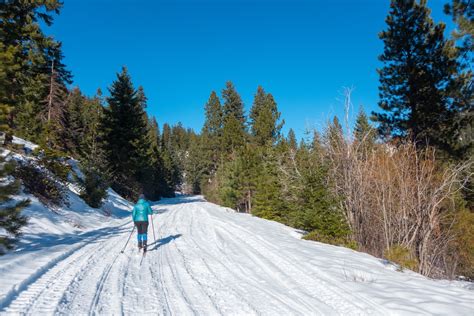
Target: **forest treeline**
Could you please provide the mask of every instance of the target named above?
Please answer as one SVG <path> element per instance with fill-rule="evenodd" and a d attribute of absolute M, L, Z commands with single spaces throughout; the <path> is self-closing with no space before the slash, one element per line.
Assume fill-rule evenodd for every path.
<path fill-rule="evenodd" d="M 76 159 L 80 164 L 82 175 L 74 175 L 81 188 L 81 196 L 91 206 L 97 208 L 101 206 L 109 186 L 126 198 L 135 199 L 143 192 L 150 200 L 173 196 L 182 179 L 173 145 L 179 143 L 181 135 L 187 133 L 181 125 L 171 127 L 164 123 L 162 134 L 155 119 L 146 114 L 147 101 L 143 88 L 134 86 L 125 67 L 110 86 L 106 98 L 99 89 L 95 96 L 85 96 L 78 87 L 72 87 L 72 74 L 64 63 L 61 43 L 44 33 L 41 26 L 51 26 L 55 14 L 58 14 L 63 4 L 58 0 L 5 1 L 0 4 L 1 31 L 0 52 L 0 122 L 2 134 L 2 179 L 6 179 L 0 189 L 0 202 L 2 206 L 0 214 L 0 225 L 8 233 L 0 235 L 0 253 L 11 247 L 27 219 L 21 215 L 21 209 L 28 205 L 28 200 L 13 205 L 10 196 L 19 190 L 20 180 L 27 191 L 52 208 L 67 204 L 66 187 L 72 173 L 70 158 Z M 27 153 L 32 159 L 25 160 L 15 166 L 12 160 L 5 164 L 4 147 L 13 150 L 22 150 L 11 143 L 14 135 L 41 145 L 32 153 Z M 17 181 L 9 181 L 8 175 L 14 175 Z"/>
<path fill-rule="evenodd" d="M 147 101 L 144 89 L 135 85 L 124 67 L 110 87 L 106 97 L 99 91 L 92 97 L 83 95 L 79 88 L 69 88 L 73 78 L 64 63 L 60 43 L 42 32 L 39 22 L 49 25 L 61 7 L 59 1 L 33 1 L 12 1 L 2 6 L 1 99 L 1 124 L 6 136 L 5 144 L 11 147 L 11 135 L 19 136 L 42 145 L 35 153 L 39 165 L 10 168 L 27 188 L 61 204 L 59 187 L 51 184 L 49 173 L 64 179 L 68 173 L 67 157 L 77 158 L 84 172 L 82 195 L 91 206 L 99 207 L 109 185 L 125 197 L 133 199 L 142 192 L 151 200 L 173 195 L 175 190 L 204 195 L 208 200 L 303 230 L 307 239 L 349 247 L 397 262 L 404 267 L 435 277 L 474 276 L 473 153 L 473 98 L 472 69 L 474 3 L 464 0 L 454 0 L 445 6 L 445 11 L 458 28 L 450 35 L 445 34 L 445 24 L 432 21 L 426 1 L 391 0 L 385 29 L 379 34 L 385 48 L 380 58 L 379 111 L 367 115 L 361 106 L 353 125 L 349 116 L 352 106 L 350 89 L 345 89 L 345 118 L 332 118 L 323 129 L 309 131 L 304 139 L 298 140 L 291 128 L 285 136 L 282 132 L 284 123 L 275 98 L 262 87 L 257 87 L 251 107 L 247 114 L 237 88 L 229 80 L 220 92 L 212 91 L 205 106 L 205 121 L 201 131 L 196 132 L 181 125 L 158 125 L 156 119 L 146 114 Z M 10 231 L 16 235 L 23 223 L 20 213 L 22 204 L 2 213 L 2 222 L 19 221 Z M 24 176 L 39 169 L 47 171 L 35 177 Z M 6 202 L 13 188 L 1 196 Z"/>

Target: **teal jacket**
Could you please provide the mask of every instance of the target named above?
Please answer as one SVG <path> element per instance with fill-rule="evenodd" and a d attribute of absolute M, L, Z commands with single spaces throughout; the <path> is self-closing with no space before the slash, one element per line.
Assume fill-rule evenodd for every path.
<path fill-rule="evenodd" d="M 140 221 L 144 221 L 148 222 L 148 215 L 152 215 L 154 213 L 153 212 L 148 202 L 143 199 L 139 199 L 137 203 L 133 208 L 132 215 L 134 223 Z"/>

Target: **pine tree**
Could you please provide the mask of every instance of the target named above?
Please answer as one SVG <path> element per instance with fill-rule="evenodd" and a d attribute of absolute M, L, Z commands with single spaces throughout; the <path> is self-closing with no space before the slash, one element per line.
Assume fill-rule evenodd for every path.
<path fill-rule="evenodd" d="M 0 148 L 0 181 L 1 179 L 0 188 L 0 229 L 4 230 L 5 234 L 3 232 L 0 238 L 0 254 L 4 254 L 7 249 L 12 249 L 15 239 L 19 237 L 21 233 L 21 229 L 27 222 L 27 218 L 21 214 L 22 209 L 28 206 L 30 202 L 29 200 L 24 200 L 12 203 L 11 195 L 17 194 L 20 188 L 20 184 L 18 180 L 12 181 L 8 177 L 13 171 L 15 165 L 11 162 L 6 162 L 5 159 L 4 150 Z"/>
<path fill-rule="evenodd" d="M 385 65 L 379 70 L 380 82 L 380 100 L 379 105 L 383 112 L 374 114 L 375 121 L 379 123 L 379 131 L 384 136 L 389 135 L 393 137 L 409 138 L 418 142 L 422 145 L 433 145 L 447 152 L 453 152 L 452 144 L 457 142 L 458 132 L 452 128 L 455 115 L 459 110 L 459 105 L 456 101 L 456 91 L 458 84 L 455 80 L 459 69 L 459 64 L 456 59 L 457 54 L 452 42 L 445 39 L 444 34 L 445 24 L 435 24 L 430 16 L 430 11 L 426 5 L 426 0 L 391 0 L 390 12 L 386 20 L 387 29 L 379 34 L 384 43 L 384 52 L 379 58 Z"/>
<path fill-rule="evenodd" d="M 7 78 L 7 71 L 13 67 L 12 54 L 5 49 L 5 45 L 0 42 L 0 134 L 4 138 L 0 140 L 0 144 L 5 145 L 8 141 L 8 137 L 11 137 L 12 133 L 10 122 L 10 117 L 12 112 L 14 108 L 11 104 L 8 104 L 8 100 L 9 102 L 7 87 L 8 87 Z"/>
<path fill-rule="evenodd" d="M 79 88 L 76 87 L 70 91 L 67 97 L 66 104 L 66 110 L 64 114 L 64 123 L 65 127 L 64 132 L 64 136 L 62 134 L 63 146 L 73 157 L 78 157 L 84 140 L 86 127 L 85 122 L 86 111 L 85 107 L 86 99 L 82 94 Z"/>
<path fill-rule="evenodd" d="M 107 195 L 108 183 L 105 178 L 103 171 L 100 170 L 98 166 L 94 165 L 91 161 L 84 161 L 81 165 L 84 176 L 81 189 L 80 196 L 88 205 L 92 207 L 97 208 L 102 207 L 103 201 Z"/>
<path fill-rule="evenodd" d="M 185 182 L 187 186 L 186 191 L 192 194 L 201 194 L 201 185 L 205 177 L 207 170 L 206 171 L 208 162 L 206 161 L 207 157 L 205 157 L 206 153 L 203 149 L 203 137 L 193 133 L 189 136 L 191 137 L 190 145 L 186 156 L 185 169 L 185 175 L 186 173 Z"/>
<path fill-rule="evenodd" d="M 31 126 L 31 120 L 23 125 L 15 120 L 17 114 L 21 113 L 25 114 L 25 109 L 30 111 L 31 115 L 35 115 L 39 112 L 33 106 L 38 105 L 45 95 L 43 92 L 39 93 L 38 91 L 44 90 L 45 79 L 47 79 L 49 58 L 49 53 L 58 43 L 44 34 L 41 29 L 40 24 L 51 25 L 53 20 L 53 13 L 58 13 L 63 4 L 57 0 L 46 1 L 27 1 L 13 0 L 0 2 L 0 37 L 1 41 L 0 58 L 0 72 L 4 80 L 1 82 L 2 98 L 1 103 L 7 105 L 9 114 L 8 123 L 11 129 L 20 124 L 20 128 L 29 131 L 33 128 L 34 132 L 26 133 L 33 136 L 38 134 L 35 126 Z M 11 135 L 7 135 L 7 140 L 11 139 Z M 32 93 L 33 89 L 37 91 Z"/>
<path fill-rule="evenodd" d="M 459 55 L 458 60 L 461 70 L 456 78 L 458 84 L 456 88 L 458 94 L 454 101 L 460 109 L 454 119 L 453 129 L 453 133 L 456 137 L 453 145 L 455 152 L 455 158 L 462 159 L 467 159 L 474 155 L 474 107 L 471 105 L 474 104 L 474 90 L 472 65 L 474 61 L 474 25 L 474 2 L 466 0 L 452 0 L 452 4 L 445 4 L 445 12 L 451 15 L 457 27 L 452 33 L 452 37 L 458 44 Z"/>
<path fill-rule="evenodd" d="M 470 0 L 452 0 L 452 4 L 446 4 L 444 9 L 445 13 L 451 15 L 453 19 L 457 26 L 456 30 L 453 31 L 453 36 L 455 40 L 461 40 L 462 58 L 469 59 L 469 52 L 474 51 L 474 2 Z M 471 62 L 473 57 L 471 53 Z"/>
<path fill-rule="evenodd" d="M 222 133 L 223 117 L 223 110 L 219 99 L 215 91 L 212 91 L 210 95 L 209 99 L 205 106 L 205 121 L 204 126 L 202 132 L 214 137 L 218 138 Z"/>
<path fill-rule="evenodd" d="M 96 95 L 91 98 L 78 97 L 77 104 L 72 106 L 73 100 L 71 100 L 71 107 L 78 108 L 74 111 L 77 118 L 72 121 L 77 121 L 72 126 L 73 134 L 75 130 L 81 135 L 81 139 L 76 139 L 75 141 L 78 145 L 78 153 L 81 160 L 94 161 L 98 165 L 99 169 L 105 171 L 106 167 L 104 145 L 104 131 L 101 125 L 104 120 L 104 110 L 102 96 L 102 92 L 98 88 Z M 79 111 L 80 115 L 76 113 Z"/>
<path fill-rule="evenodd" d="M 287 138 L 288 144 L 291 149 L 296 150 L 298 145 L 297 142 L 295 133 L 293 129 L 291 128 L 290 127 Z"/>
<path fill-rule="evenodd" d="M 147 154 L 148 160 L 144 175 L 146 183 L 145 188 L 145 195 L 152 200 L 158 200 L 161 196 L 168 197 L 174 196 L 174 186 L 169 178 L 169 172 L 166 168 L 165 160 L 163 158 L 164 153 L 161 148 L 158 124 L 154 117 L 148 120 L 148 126 L 147 141 L 149 145 Z M 169 157 L 165 158 L 169 160 Z"/>
<path fill-rule="evenodd" d="M 213 175 L 217 169 L 217 167 L 222 151 L 222 145 L 221 147 L 222 139 L 223 117 L 223 110 L 217 95 L 213 90 L 205 107 L 205 122 L 201 133 L 202 149 L 205 155 L 204 159 L 209 162 L 206 173 L 209 176 Z"/>
<path fill-rule="evenodd" d="M 265 148 L 264 157 L 259 165 L 259 170 L 257 177 L 252 212 L 253 215 L 272 220 L 275 220 L 287 224 L 288 220 L 287 207 L 286 208 L 285 198 L 282 193 L 282 184 L 280 180 L 277 165 L 277 152 L 272 148 Z"/>
<path fill-rule="evenodd" d="M 278 140 L 282 126 L 283 126 L 284 122 L 279 123 L 280 115 L 281 115 L 277 108 L 276 102 L 271 94 L 266 94 L 263 88 L 259 86 L 255 95 L 253 105 L 250 112 L 251 135 L 254 143 L 260 146 L 267 145 L 273 145 Z"/>
<path fill-rule="evenodd" d="M 374 147 L 376 139 L 376 130 L 372 127 L 366 114 L 361 106 L 359 112 L 357 116 L 354 128 L 354 135 L 356 148 L 361 154 L 365 155 Z"/>
<path fill-rule="evenodd" d="M 65 101 L 67 93 L 67 88 L 59 81 L 59 77 L 54 67 L 54 60 L 52 60 L 50 79 L 48 86 L 49 91 L 44 102 L 45 102 L 45 108 L 43 112 L 43 118 L 45 122 L 45 142 L 47 146 L 59 150 L 63 150 L 65 149 L 60 138 L 65 134 L 65 124 L 66 103 Z"/>
<path fill-rule="evenodd" d="M 328 128 L 324 136 L 325 140 L 329 145 L 332 148 L 339 148 L 344 145 L 343 144 L 344 142 L 343 137 L 344 137 L 342 125 L 341 125 L 337 116 L 334 116 L 332 123 L 328 123 Z"/>
<path fill-rule="evenodd" d="M 134 88 L 130 76 L 124 66 L 121 73 L 117 75 L 117 80 L 109 87 L 110 95 L 107 99 L 108 105 L 104 111 L 105 113 L 103 123 L 105 147 L 110 169 L 113 176 L 112 183 L 112 187 L 119 193 L 129 198 L 136 198 L 143 189 L 141 181 L 147 162 L 146 152 L 149 144 L 146 139 L 147 133 L 147 122 L 142 103 L 143 99 L 137 97 L 137 92 Z"/>
<path fill-rule="evenodd" d="M 101 128 L 101 123 L 104 119 L 104 115 L 102 103 L 102 94 L 99 88 L 96 96 L 92 98 L 81 100 L 82 98 L 77 99 L 78 103 L 81 107 L 81 115 L 76 126 L 82 138 L 76 140 L 78 146 L 77 150 L 80 160 L 81 169 L 84 174 L 84 178 L 82 182 L 81 196 L 89 206 L 97 208 L 101 206 L 104 198 L 106 197 L 110 179 L 112 178 L 108 167 L 108 163 L 103 141 L 104 136 L 104 132 Z"/>
<path fill-rule="evenodd" d="M 223 150 L 227 153 L 231 153 L 244 145 L 246 140 L 246 129 L 245 125 L 246 119 L 244 113 L 243 103 L 240 96 L 235 89 L 234 85 L 230 81 L 226 83 L 226 87 L 222 92 L 222 98 L 224 99 L 223 112 L 223 137 L 222 135 Z"/>
<path fill-rule="evenodd" d="M 170 125 L 166 123 L 163 126 L 160 149 L 161 156 L 163 160 L 164 176 L 167 186 L 173 190 L 168 194 L 174 194 L 174 190 L 180 185 L 182 181 L 179 167 L 173 151 L 172 138 L 171 134 L 172 134 Z"/>
<path fill-rule="evenodd" d="M 331 193 L 327 183 L 328 166 L 324 158 L 324 147 L 320 142 L 320 137 L 318 133 L 314 133 L 314 137 L 310 145 L 304 143 L 299 146 L 296 159 L 296 163 L 298 171 L 297 183 L 294 187 L 292 195 L 296 196 L 297 203 L 292 204 L 292 209 L 290 223 L 296 227 L 311 232 L 306 238 L 334 244 L 344 244 L 350 232 L 342 212 L 338 207 L 337 201 Z M 331 128 L 326 132 L 338 135 L 342 132 L 342 128 L 338 122 L 337 118 L 335 118 Z M 326 136 L 327 139 L 334 139 L 334 136 Z"/>
<path fill-rule="evenodd" d="M 241 185 L 241 180 L 240 176 L 242 171 L 241 160 L 233 158 L 225 161 L 220 165 L 216 175 L 217 181 L 219 183 L 219 187 L 217 189 L 218 193 L 219 201 L 224 206 L 237 209 L 239 211 L 243 211 L 243 191 Z"/>

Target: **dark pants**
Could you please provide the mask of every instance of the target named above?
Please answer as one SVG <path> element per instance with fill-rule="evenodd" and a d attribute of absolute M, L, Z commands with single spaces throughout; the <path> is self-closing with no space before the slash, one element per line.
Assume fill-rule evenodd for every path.
<path fill-rule="evenodd" d="M 146 245 L 147 237 L 148 221 L 138 221 L 136 222 L 134 222 L 136 227 L 137 227 L 137 233 L 138 231 L 137 238 L 139 243 L 143 241 Z"/>

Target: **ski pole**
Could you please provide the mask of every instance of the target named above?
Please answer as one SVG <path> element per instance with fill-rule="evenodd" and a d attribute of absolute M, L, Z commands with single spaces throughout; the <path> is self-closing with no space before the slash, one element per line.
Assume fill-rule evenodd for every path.
<path fill-rule="evenodd" d="M 132 230 L 129 236 L 125 245 L 121 251 L 121 253 L 124 253 L 124 251 L 126 247 L 127 246 L 130 239 L 135 229 L 135 225 L 134 225 Z"/>
<path fill-rule="evenodd" d="M 153 221 L 153 214 L 151 214 L 151 221 L 153 234 L 154 238 L 154 242 L 156 242 L 156 238 L 155 233 Z"/>

